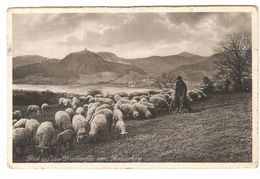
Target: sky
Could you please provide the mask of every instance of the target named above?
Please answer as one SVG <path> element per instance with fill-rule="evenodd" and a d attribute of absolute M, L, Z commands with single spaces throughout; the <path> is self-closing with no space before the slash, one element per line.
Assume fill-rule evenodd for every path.
<path fill-rule="evenodd" d="M 70 53 L 80 51 L 86 48 L 91 51 L 98 52 L 103 51 L 115 53 L 117 56 L 125 58 L 138 58 L 152 56 L 156 55 L 160 56 L 173 55 L 185 51 L 204 56 L 209 56 L 214 54 L 214 49 L 220 41 L 224 39 L 227 34 L 243 32 L 251 32 L 251 17 L 250 13 L 234 12 L 217 13 L 201 12 L 189 12 L 183 13 L 174 13 L 69 13 L 21 14 L 14 14 L 12 19 L 13 41 L 12 52 L 13 56 L 26 55 L 40 55 L 49 58 L 56 58 L 61 59 Z"/>

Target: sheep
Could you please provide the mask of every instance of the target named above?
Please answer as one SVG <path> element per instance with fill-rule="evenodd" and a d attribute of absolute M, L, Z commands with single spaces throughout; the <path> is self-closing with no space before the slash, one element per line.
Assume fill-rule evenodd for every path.
<path fill-rule="evenodd" d="M 15 119 L 20 120 L 22 117 L 22 112 L 19 110 L 15 110 L 13 113 L 13 119 Z"/>
<path fill-rule="evenodd" d="M 79 107 L 77 108 L 75 113 L 78 114 L 82 114 L 80 115 L 85 116 L 86 113 L 83 107 Z"/>
<path fill-rule="evenodd" d="M 33 113 L 36 117 L 38 117 L 40 116 L 40 107 L 37 105 L 29 105 L 27 109 L 27 112 L 30 117 Z"/>
<path fill-rule="evenodd" d="M 68 107 L 72 106 L 72 100 L 70 99 L 64 99 L 63 101 L 63 105 L 66 107 Z"/>
<path fill-rule="evenodd" d="M 115 110 L 117 108 L 121 108 L 119 107 L 123 104 L 127 104 L 130 103 L 130 100 L 123 98 L 122 98 L 118 100 L 114 106 Z"/>
<path fill-rule="evenodd" d="M 42 113 L 43 115 L 47 114 L 50 110 L 50 106 L 46 103 L 43 103 L 41 107 Z"/>
<path fill-rule="evenodd" d="M 18 128 L 25 128 L 26 123 L 28 119 L 24 118 L 21 119 L 15 123 L 13 127 L 15 128 L 13 129 Z"/>
<path fill-rule="evenodd" d="M 63 98 L 59 98 L 59 105 L 62 106 L 64 104 L 65 98 L 61 97 Z"/>
<path fill-rule="evenodd" d="M 95 112 L 95 109 L 100 106 L 101 106 L 101 103 L 100 102 L 96 102 L 91 105 L 89 105 L 89 108 L 87 114 L 86 120 L 89 121 Z"/>
<path fill-rule="evenodd" d="M 108 123 L 105 115 L 103 114 L 100 114 L 96 115 L 93 119 L 90 124 L 90 129 L 89 134 L 90 138 L 94 140 L 95 141 L 96 141 L 98 136 L 101 134 L 103 134 L 104 135 L 108 128 Z"/>
<path fill-rule="evenodd" d="M 30 143 L 30 133 L 29 129 L 23 128 L 17 128 L 13 130 L 13 151 L 15 155 L 16 153 L 16 156 L 22 156 L 24 153 L 25 149 Z M 18 151 L 19 148 L 19 153 Z"/>
<path fill-rule="evenodd" d="M 90 124 L 96 115 L 103 114 L 107 117 L 106 118 L 108 126 L 108 130 L 111 131 L 113 120 L 113 114 L 112 110 L 108 109 L 102 109 L 94 113 L 90 121 L 89 120 L 89 124 Z"/>
<path fill-rule="evenodd" d="M 67 129 L 71 129 L 72 127 L 70 120 L 70 118 L 68 114 L 66 112 L 62 111 L 59 111 L 55 113 L 55 121 L 59 131 L 60 131 L 60 132 L 65 130 Z"/>
<path fill-rule="evenodd" d="M 145 95 L 141 95 L 140 98 L 144 98 L 148 100 L 149 100 L 149 96 Z"/>
<path fill-rule="evenodd" d="M 130 104 L 134 104 L 138 102 L 137 101 L 136 99 L 132 99 L 130 102 Z"/>
<path fill-rule="evenodd" d="M 101 105 L 95 109 L 95 113 L 96 112 L 103 109 L 110 109 L 111 111 L 112 107 L 110 105 L 106 104 L 103 104 Z"/>
<path fill-rule="evenodd" d="M 69 115 L 70 119 L 71 122 L 74 115 L 74 110 L 71 108 L 66 108 L 64 111 Z"/>
<path fill-rule="evenodd" d="M 125 124 L 123 120 L 123 112 L 122 114 L 121 110 L 117 109 L 114 109 L 113 116 L 113 125 L 116 129 L 120 131 L 120 134 L 127 134 Z"/>
<path fill-rule="evenodd" d="M 135 108 L 134 106 L 129 103 L 125 103 L 127 104 L 122 104 L 119 109 L 122 111 L 124 118 L 125 119 L 129 119 L 127 120 L 133 119 L 137 119 L 139 115 L 139 113 Z"/>
<path fill-rule="evenodd" d="M 145 105 L 139 103 L 135 103 L 134 106 L 137 110 L 139 113 L 139 118 L 143 118 L 150 119 L 151 117 L 151 113 Z"/>
<path fill-rule="evenodd" d="M 95 97 L 91 96 L 92 95 L 87 95 L 86 100 L 87 103 L 90 103 L 89 100 Z"/>
<path fill-rule="evenodd" d="M 108 98 L 95 98 L 95 102 L 100 102 L 102 104 L 107 104 L 111 106 L 114 106 L 115 103 L 112 99 Z"/>
<path fill-rule="evenodd" d="M 80 103 L 79 99 L 77 97 L 73 97 L 72 103 L 71 104 L 73 109 L 76 110 L 77 108 L 78 106 L 79 108 Z"/>
<path fill-rule="evenodd" d="M 162 108 L 160 109 L 166 108 L 164 109 L 169 109 L 169 105 L 165 98 L 163 98 L 159 96 L 152 96 L 149 101 L 151 102 L 149 103 L 153 103 L 156 107 Z"/>
<path fill-rule="evenodd" d="M 31 136 L 31 140 L 33 143 L 33 145 L 36 141 L 36 137 L 35 139 L 36 132 L 38 128 L 40 125 L 38 121 L 34 119 L 30 119 L 28 120 L 27 121 L 25 127 L 25 128 L 29 129 Z"/>
<path fill-rule="evenodd" d="M 122 114 L 121 110 L 117 109 L 114 109 L 113 114 L 113 124 L 114 128 L 116 124 L 118 122 L 116 121 L 123 120 L 123 112 Z"/>
<path fill-rule="evenodd" d="M 72 99 L 72 103 L 74 101 L 78 101 L 79 100 L 78 97 L 74 96 Z"/>
<path fill-rule="evenodd" d="M 79 99 L 80 103 L 82 103 L 83 104 L 88 102 L 88 98 L 85 96 L 80 96 Z"/>
<path fill-rule="evenodd" d="M 83 141 L 83 138 L 84 140 L 87 134 L 87 124 L 86 120 L 82 115 L 78 114 L 79 115 L 75 115 L 72 120 L 72 126 L 74 131 L 77 136 L 77 142 Z"/>
<path fill-rule="evenodd" d="M 65 150 L 69 149 L 73 149 L 73 144 L 74 132 L 70 129 L 68 129 L 58 134 L 56 140 L 52 146 L 52 151 L 53 149 L 52 153 L 54 153 L 59 152 L 57 153 L 61 154 L 61 147 L 63 146 Z M 69 144 L 69 147 L 67 147 L 67 144 Z"/>
<path fill-rule="evenodd" d="M 45 149 L 50 149 L 52 140 L 54 135 L 54 128 L 52 123 L 50 122 L 44 122 L 42 123 L 41 123 L 37 130 L 36 135 L 36 148 L 40 149 L 41 155 L 47 150 Z"/>
<path fill-rule="evenodd" d="M 84 104 L 83 107 L 86 112 L 88 111 L 88 108 L 89 104 Z"/>
<path fill-rule="evenodd" d="M 133 96 L 132 99 L 133 101 L 133 99 L 137 101 L 140 101 L 141 98 L 138 96 Z"/>
<path fill-rule="evenodd" d="M 93 97 L 98 98 L 102 98 L 104 96 L 101 94 L 97 94 Z"/>
<path fill-rule="evenodd" d="M 119 95 L 114 95 L 114 101 L 116 101 L 116 103 L 119 99 L 123 98 Z"/>
<path fill-rule="evenodd" d="M 13 119 L 12 124 L 13 126 L 18 120 L 17 119 Z"/>
<path fill-rule="evenodd" d="M 95 98 L 95 102 L 100 102 L 102 104 L 107 104 L 111 106 L 115 106 L 113 105 L 115 104 L 113 100 L 109 98 Z"/>
<path fill-rule="evenodd" d="M 126 128 L 125 124 L 123 120 L 119 120 L 119 122 L 118 120 L 115 127 L 119 132 L 120 130 L 120 134 L 123 135 L 128 133 L 127 131 L 126 133 Z"/>
<path fill-rule="evenodd" d="M 94 103 L 95 102 L 95 98 L 93 97 L 89 99 L 89 103 Z"/>

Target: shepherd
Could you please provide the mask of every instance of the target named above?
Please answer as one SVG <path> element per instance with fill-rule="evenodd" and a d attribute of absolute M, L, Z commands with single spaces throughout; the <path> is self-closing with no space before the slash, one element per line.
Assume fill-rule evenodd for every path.
<path fill-rule="evenodd" d="M 191 112 L 191 108 L 188 102 L 187 97 L 187 86 L 183 80 L 181 76 L 178 76 L 176 80 L 175 89 L 174 106 L 176 112 L 184 112 L 184 110 L 188 110 L 186 111 Z"/>

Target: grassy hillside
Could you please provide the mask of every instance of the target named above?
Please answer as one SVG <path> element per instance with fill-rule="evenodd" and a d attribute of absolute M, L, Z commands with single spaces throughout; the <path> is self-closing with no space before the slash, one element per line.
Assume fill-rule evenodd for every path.
<path fill-rule="evenodd" d="M 159 117 L 151 120 L 133 121 L 126 121 L 127 125 L 128 134 L 124 136 L 120 136 L 115 130 L 107 134 L 104 139 L 94 144 L 85 144 L 82 146 L 75 145 L 73 150 L 65 152 L 63 157 L 55 156 L 51 160 L 57 162 L 61 161 L 66 162 L 72 161 L 75 162 L 94 162 L 101 161 L 142 162 L 250 162 L 252 158 L 252 123 L 251 94 L 222 94 L 211 96 L 210 99 L 192 105 L 194 112 L 185 114 L 171 114 Z M 34 148 L 29 148 L 26 152 L 29 156 L 21 158 L 17 158 L 13 161 L 17 162 L 21 161 L 40 162 L 38 157 L 39 152 Z M 51 106 L 51 113 L 44 117 L 39 118 L 39 121 L 54 121 L 54 113 L 62 109 L 56 104 Z M 25 110 L 27 106 L 14 106 L 14 109 Z M 49 161 L 48 156 L 42 161 Z"/>

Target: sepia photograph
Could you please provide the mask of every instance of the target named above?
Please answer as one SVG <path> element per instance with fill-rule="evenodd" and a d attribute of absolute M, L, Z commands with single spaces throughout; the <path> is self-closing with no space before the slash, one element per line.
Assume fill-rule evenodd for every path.
<path fill-rule="evenodd" d="M 9 93 L 8 138 L 8 163 L 11 168 L 49 168 L 53 165 L 60 168 L 174 168 L 251 167 L 257 167 L 257 88 L 258 84 L 257 49 L 257 9 L 252 6 L 198 6 L 194 7 L 132 7 L 32 8 L 8 8 L 8 46 L 7 53 Z"/>

